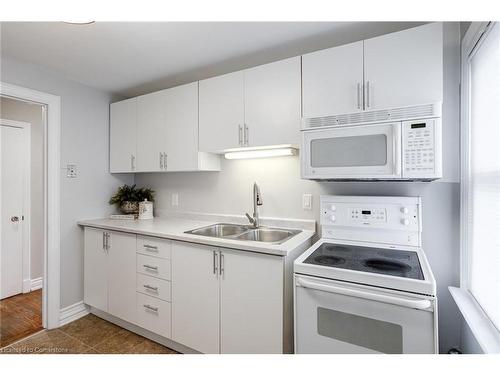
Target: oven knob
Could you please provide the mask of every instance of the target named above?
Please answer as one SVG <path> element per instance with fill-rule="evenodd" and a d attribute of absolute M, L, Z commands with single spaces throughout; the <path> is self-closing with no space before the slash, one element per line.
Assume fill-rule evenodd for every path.
<path fill-rule="evenodd" d="M 335 215 L 332 215 L 329 217 L 330 221 L 335 222 L 336 218 Z"/>
<path fill-rule="evenodd" d="M 409 211 L 407 207 L 401 207 L 400 211 L 402 212 L 400 213 L 407 214 L 408 214 Z"/>
<path fill-rule="evenodd" d="M 408 226 L 410 223 L 411 222 L 407 219 L 401 219 L 401 224 L 406 225 L 404 226 Z"/>

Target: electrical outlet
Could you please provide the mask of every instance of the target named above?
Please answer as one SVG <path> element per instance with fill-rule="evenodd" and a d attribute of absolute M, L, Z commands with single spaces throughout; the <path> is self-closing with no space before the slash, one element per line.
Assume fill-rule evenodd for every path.
<path fill-rule="evenodd" d="M 76 164 L 67 164 L 67 168 L 66 177 L 69 178 L 76 178 L 77 176 L 77 169 Z"/>
<path fill-rule="evenodd" d="M 304 210 L 312 210 L 312 194 L 303 194 L 302 199 L 302 206 Z"/>
<path fill-rule="evenodd" d="M 171 204 L 173 207 L 177 207 L 179 204 L 179 198 L 178 193 L 172 193 L 171 200 Z"/>

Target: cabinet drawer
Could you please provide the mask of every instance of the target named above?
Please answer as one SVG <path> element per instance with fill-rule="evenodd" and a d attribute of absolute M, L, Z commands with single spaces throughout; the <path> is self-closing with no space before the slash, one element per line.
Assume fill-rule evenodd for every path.
<path fill-rule="evenodd" d="M 137 272 L 143 274 L 156 277 L 167 280 L 171 280 L 171 264 L 170 260 L 145 255 L 141 254 L 137 254 Z"/>
<path fill-rule="evenodd" d="M 137 292 L 137 324 L 143 328 L 165 337 L 171 338 L 171 303 L 164 301 Z"/>
<path fill-rule="evenodd" d="M 154 277 L 141 274 L 137 274 L 137 283 L 136 288 L 137 292 L 143 293 L 147 295 L 161 299 L 165 301 L 171 301 L 171 282 Z"/>
<path fill-rule="evenodd" d="M 149 255 L 167 259 L 171 259 L 171 241 L 147 236 L 137 236 L 137 252 L 141 254 Z"/>

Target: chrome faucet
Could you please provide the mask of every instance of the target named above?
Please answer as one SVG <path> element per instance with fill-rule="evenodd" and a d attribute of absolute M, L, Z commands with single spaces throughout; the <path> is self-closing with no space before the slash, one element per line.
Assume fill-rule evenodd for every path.
<path fill-rule="evenodd" d="M 251 216 L 247 213 L 245 214 L 248 219 L 255 229 L 259 227 L 259 221 L 258 206 L 262 206 L 264 204 L 263 203 L 259 187 L 258 187 L 257 183 L 254 183 L 253 188 L 253 207 L 254 211 L 253 213 L 253 217 Z"/>

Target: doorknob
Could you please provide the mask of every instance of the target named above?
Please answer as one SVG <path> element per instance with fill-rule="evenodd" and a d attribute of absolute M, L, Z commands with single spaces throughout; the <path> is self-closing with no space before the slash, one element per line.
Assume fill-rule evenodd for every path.
<path fill-rule="evenodd" d="M 18 222 L 19 221 L 19 217 L 17 216 L 13 216 L 12 218 L 11 216 L 11 221 L 14 222 Z"/>

